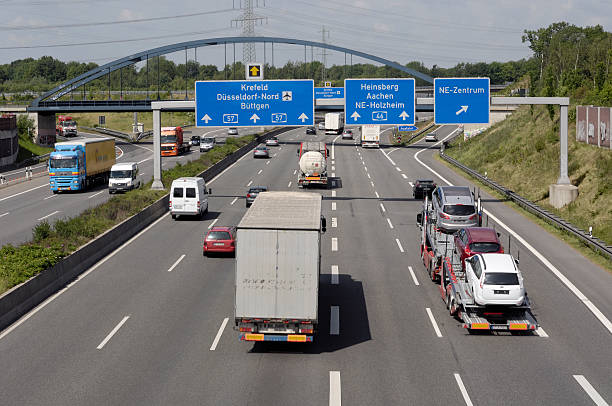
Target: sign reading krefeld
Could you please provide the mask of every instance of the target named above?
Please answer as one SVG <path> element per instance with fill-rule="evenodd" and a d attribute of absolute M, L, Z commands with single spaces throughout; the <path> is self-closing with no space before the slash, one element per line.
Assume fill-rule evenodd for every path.
<path fill-rule="evenodd" d="M 245 65 L 245 76 L 247 80 L 260 80 L 264 79 L 263 64 L 261 63 L 249 63 Z"/>
<path fill-rule="evenodd" d="M 489 123 L 490 100 L 490 82 L 489 78 L 434 78 L 434 118 L 435 124 L 485 124 Z"/>
<path fill-rule="evenodd" d="M 248 81 L 199 81 L 195 82 L 196 120 L 196 127 L 204 127 L 222 126 L 229 127 L 252 126 L 314 126 L 314 92 L 313 80 L 263 80 L 258 82 Z"/>
<path fill-rule="evenodd" d="M 413 125 L 415 121 L 415 80 L 411 78 L 400 78 L 396 79 L 345 79 L 345 124 L 361 125 L 365 124 L 394 125 Z"/>

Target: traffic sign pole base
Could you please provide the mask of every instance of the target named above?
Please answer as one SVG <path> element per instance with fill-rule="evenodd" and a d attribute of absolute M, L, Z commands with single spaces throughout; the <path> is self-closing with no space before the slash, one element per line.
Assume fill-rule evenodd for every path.
<path fill-rule="evenodd" d="M 560 208 L 574 201 L 578 196 L 578 187 L 571 184 L 551 184 L 549 187 L 549 202 L 552 206 L 556 208 Z"/>
<path fill-rule="evenodd" d="M 151 186 L 151 189 L 154 190 L 161 190 L 165 189 L 165 188 L 161 180 L 154 180 Z"/>

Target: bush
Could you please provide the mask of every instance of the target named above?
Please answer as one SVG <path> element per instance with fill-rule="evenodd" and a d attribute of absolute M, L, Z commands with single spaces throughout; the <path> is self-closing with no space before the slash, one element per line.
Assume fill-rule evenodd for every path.
<path fill-rule="evenodd" d="M 51 227 L 49 223 L 45 220 L 40 223 L 34 227 L 33 232 L 33 238 L 34 242 L 39 242 L 49 237 L 51 233 Z"/>

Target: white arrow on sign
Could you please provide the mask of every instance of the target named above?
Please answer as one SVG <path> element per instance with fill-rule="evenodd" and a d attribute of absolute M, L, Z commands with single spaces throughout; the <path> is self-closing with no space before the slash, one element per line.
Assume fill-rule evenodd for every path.
<path fill-rule="evenodd" d="M 361 117 L 356 111 L 355 111 L 350 117 L 354 119 L 354 121 L 358 121 L 356 120 Z"/>
<path fill-rule="evenodd" d="M 250 118 L 251 121 L 252 119 L 254 123 L 256 123 L 258 119 L 259 120 L 261 118 L 254 113 Z"/>
<path fill-rule="evenodd" d="M 456 115 L 458 115 L 464 112 L 467 112 L 469 106 L 467 105 L 462 105 L 460 111 L 459 109 L 456 113 Z"/>
<path fill-rule="evenodd" d="M 297 118 L 299 119 L 304 123 L 307 118 L 308 120 L 308 116 L 304 113 L 303 113 Z"/>
<path fill-rule="evenodd" d="M 406 118 L 409 118 L 409 114 L 404 111 L 402 111 L 403 112 L 399 115 L 400 119 L 401 117 L 405 122 Z"/>
<path fill-rule="evenodd" d="M 208 123 L 208 121 L 212 119 L 211 118 L 208 114 L 206 114 L 202 117 L 201 121 L 202 119 L 207 125 Z"/>

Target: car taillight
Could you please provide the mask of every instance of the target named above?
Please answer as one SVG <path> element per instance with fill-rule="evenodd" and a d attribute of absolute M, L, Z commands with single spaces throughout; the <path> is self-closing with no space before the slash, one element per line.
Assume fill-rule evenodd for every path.
<path fill-rule="evenodd" d="M 169 208 L 172 208 L 172 201 L 169 201 Z"/>
<path fill-rule="evenodd" d="M 250 193 L 248 193 L 247 196 L 248 198 L 252 197 Z"/>
<path fill-rule="evenodd" d="M 233 241 L 231 241 L 230 244 L 231 247 L 234 247 L 235 246 L 235 242 Z"/>
<path fill-rule="evenodd" d="M 199 209 L 200 205 L 200 201 L 197 201 L 197 206 Z"/>
<path fill-rule="evenodd" d="M 476 218 L 476 214 L 475 214 L 471 216 L 470 215 L 469 220 L 474 220 Z"/>
<path fill-rule="evenodd" d="M 440 217 L 446 219 L 450 219 L 450 216 L 442 212 L 440 213 Z"/>

